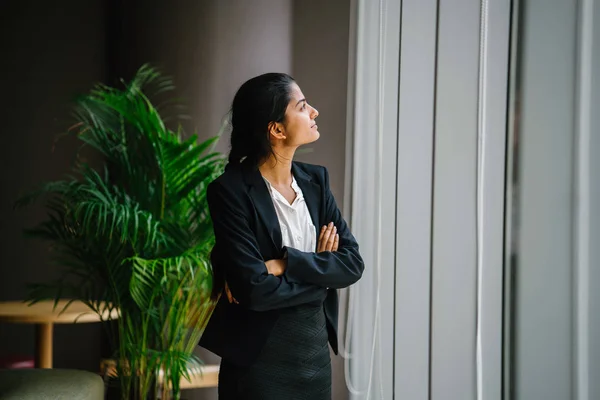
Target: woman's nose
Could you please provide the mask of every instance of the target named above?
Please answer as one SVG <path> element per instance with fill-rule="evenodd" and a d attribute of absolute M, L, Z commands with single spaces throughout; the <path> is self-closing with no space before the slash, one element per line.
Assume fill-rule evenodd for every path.
<path fill-rule="evenodd" d="M 311 106 L 312 110 L 311 118 L 314 119 L 317 117 L 318 117 L 319 113 L 317 109 Z"/>

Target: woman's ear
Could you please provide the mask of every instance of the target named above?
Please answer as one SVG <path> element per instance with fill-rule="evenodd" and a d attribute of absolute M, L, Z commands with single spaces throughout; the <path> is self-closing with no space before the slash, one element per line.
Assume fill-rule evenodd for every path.
<path fill-rule="evenodd" d="M 270 122 L 268 126 L 268 130 L 270 138 L 275 139 L 286 139 L 285 130 L 285 129 L 282 123 L 278 122 Z"/>

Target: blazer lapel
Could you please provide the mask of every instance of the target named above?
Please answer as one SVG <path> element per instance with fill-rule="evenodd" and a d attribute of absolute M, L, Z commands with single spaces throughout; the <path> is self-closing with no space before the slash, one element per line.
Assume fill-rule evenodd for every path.
<path fill-rule="evenodd" d="M 292 172 L 294 175 L 298 184 L 302 191 L 315 229 L 317 240 L 315 250 L 318 245 L 318 241 L 320 226 L 319 212 L 321 208 L 321 186 L 312 181 L 311 177 L 299 168 L 296 163 L 292 163 Z"/>
<path fill-rule="evenodd" d="M 244 178 L 249 188 L 249 194 L 253 202 L 259 216 L 266 228 L 273 244 L 279 253 L 282 248 L 282 236 L 278 218 L 274 207 L 272 199 L 266 184 L 263 179 L 258 169 L 244 168 Z"/>
<path fill-rule="evenodd" d="M 249 186 L 249 195 L 253 202 L 259 216 L 267 229 L 271 240 L 277 251 L 281 251 L 282 247 L 282 236 L 278 218 L 267 186 L 257 168 L 243 167 L 243 173 L 246 184 Z M 318 238 L 320 227 L 320 223 L 319 212 L 321 208 L 321 187 L 317 183 L 313 182 L 311 177 L 298 167 L 296 163 L 292 163 L 292 172 L 297 182 L 303 193 L 315 230 L 316 237 Z"/>

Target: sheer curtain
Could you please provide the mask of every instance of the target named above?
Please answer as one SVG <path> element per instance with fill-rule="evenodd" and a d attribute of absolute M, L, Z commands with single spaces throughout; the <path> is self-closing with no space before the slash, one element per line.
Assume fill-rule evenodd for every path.
<path fill-rule="evenodd" d="M 469 0 L 354 0 L 353 9 L 348 116 L 346 213 L 360 244 L 366 267 L 362 280 L 345 294 L 348 301 L 348 328 L 344 334 L 348 386 L 353 399 L 462 399 L 501 399 L 502 272 L 503 268 L 504 145 L 506 138 L 508 56 L 510 1 L 476 2 Z"/>

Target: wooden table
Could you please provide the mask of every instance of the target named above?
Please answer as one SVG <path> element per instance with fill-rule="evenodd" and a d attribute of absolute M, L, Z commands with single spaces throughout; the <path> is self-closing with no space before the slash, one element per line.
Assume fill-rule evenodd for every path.
<path fill-rule="evenodd" d="M 35 366 L 38 368 L 52 368 L 53 350 L 53 330 L 54 324 L 63 324 L 84 323 L 101 322 L 100 316 L 83 303 L 79 301 L 73 301 L 63 313 L 62 311 L 69 300 L 61 300 L 54 309 L 54 301 L 44 301 L 31 305 L 22 301 L 0 302 L 0 322 L 28 324 L 35 324 L 36 328 L 36 339 Z M 104 321 L 110 317 L 114 319 L 118 318 L 118 310 L 114 309 L 110 314 L 107 311 L 103 316 Z"/>

